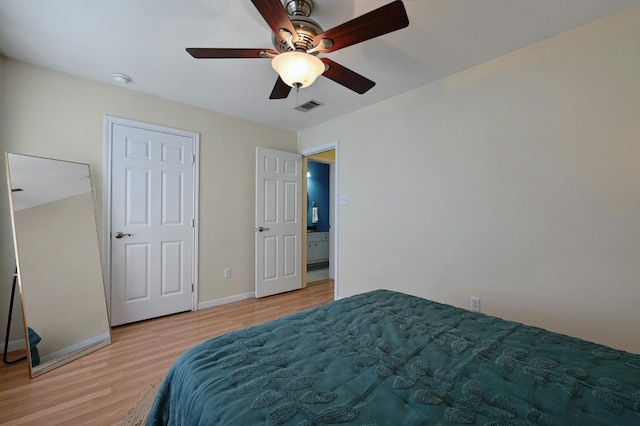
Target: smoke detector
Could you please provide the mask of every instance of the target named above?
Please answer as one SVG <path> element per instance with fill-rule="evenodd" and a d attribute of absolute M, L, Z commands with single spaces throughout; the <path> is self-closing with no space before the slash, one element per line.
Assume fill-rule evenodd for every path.
<path fill-rule="evenodd" d="M 118 73 L 113 73 L 112 76 L 114 80 L 118 83 L 125 84 L 125 85 L 131 82 L 132 80 L 133 79 L 129 76 L 124 74 Z"/>

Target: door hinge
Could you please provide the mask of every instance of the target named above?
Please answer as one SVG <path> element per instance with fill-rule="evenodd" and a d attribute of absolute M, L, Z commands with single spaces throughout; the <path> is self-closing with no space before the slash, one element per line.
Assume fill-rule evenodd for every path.
<path fill-rule="evenodd" d="M 191 227 L 194 228 L 195 226 L 195 219 L 192 219 L 191 222 Z"/>
<path fill-rule="evenodd" d="M 195 287 L 193 282 L 191 285 L 191 291 L 193 294 L 194 290 Z"/>
<path fill-rule="evenodd" d="M 192 163 L 195 164 L 196 160 L 196 156 L 194 153 L 192 156 Z"/>

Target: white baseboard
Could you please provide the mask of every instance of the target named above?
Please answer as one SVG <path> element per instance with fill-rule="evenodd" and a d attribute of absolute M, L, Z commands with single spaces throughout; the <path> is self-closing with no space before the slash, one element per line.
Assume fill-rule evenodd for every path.
<path fill-rule="evenodd" d="M 212 307 L 226 304 L 248 299 L 255 298 L 255 294 L 253 291 L 249 293 L 241 294 L 219 299 L 216 299 L 198 303 L 198 310 L 204 309 Z"/>
<path fill-rule="evenodd" d="M 8 348 L 7 352 L 13 352 L 13 351 L 25 349 L 25 340 L 24 339 L 20 340 L 8 341 Z M 3 342 L 0 346 L 0 347 L 4 353 L 5 346 Z"/>
<path fill-rule="evenodd" d="M 79 350 L 87 347 L 92 346 L 97 343 L 105 340 L 110 339 L 110 334 L 111 333 L 107 332 L 100 335 L 90 338 L 78 343 L 42 357 L 41 362 L 43 364 L 52 360 L 66 357 L 68 354 L 73 353 Z"/>

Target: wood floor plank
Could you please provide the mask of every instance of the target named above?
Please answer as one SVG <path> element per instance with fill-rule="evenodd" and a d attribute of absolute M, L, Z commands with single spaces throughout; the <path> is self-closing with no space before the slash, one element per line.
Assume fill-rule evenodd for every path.
<path fill-rule="evenodd" d="M 33 379 L 29 379 L 26 361 L 11 365 L 0 365 L 0 425 L 118 425 L 140 396 L 146 392 L 152 384 L 159 383 L 178 356 L 191 347 L 203 341 L 230 331 L 261 323 L 332 301 L 334 294 L 333 280 L 326 280 L 312 284 L 301 290 L 260 299 L 249 299 L 196 312 L 189 312 L 117 327 L 112 330 L 113 344 Z M 16 351 L 8 359 L 14 359 L 22 355 Z"/>

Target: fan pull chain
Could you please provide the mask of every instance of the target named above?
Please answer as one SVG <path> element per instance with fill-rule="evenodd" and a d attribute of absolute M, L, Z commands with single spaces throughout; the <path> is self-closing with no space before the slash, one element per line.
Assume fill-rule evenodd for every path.
<path fill-rule="evenodd" d="M 299 90 L 302 85 L 301 83 L 293 83 L 293 86 L 296 90 L 296 104 L 295 108 L 297 108 L 299 105 Z"/>

